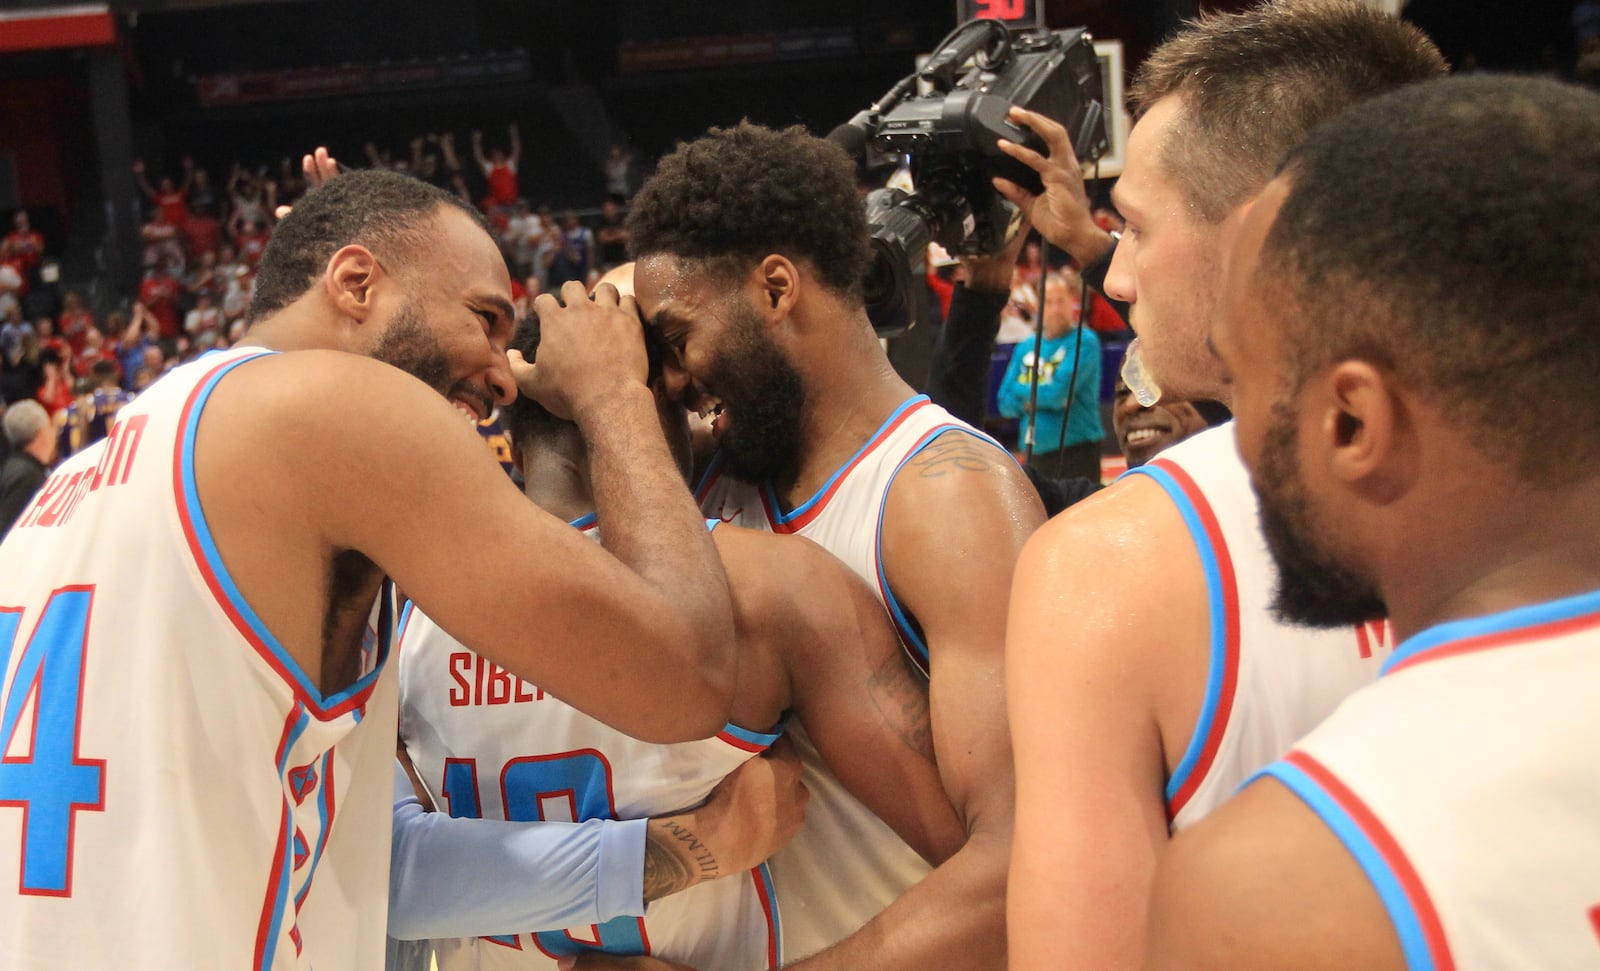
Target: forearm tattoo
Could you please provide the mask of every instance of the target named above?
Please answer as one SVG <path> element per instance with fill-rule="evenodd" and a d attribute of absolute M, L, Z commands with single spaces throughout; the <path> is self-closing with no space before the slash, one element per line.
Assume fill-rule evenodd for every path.
<path fill-rule="evenodd" d="M 688 827 L 669 818 L 652 823 L 647 832 L 643 876 L 643 899 L 648 902 L 679 892 L 699 882 L 714 879 L 721 874 L 714 854 Z"/>

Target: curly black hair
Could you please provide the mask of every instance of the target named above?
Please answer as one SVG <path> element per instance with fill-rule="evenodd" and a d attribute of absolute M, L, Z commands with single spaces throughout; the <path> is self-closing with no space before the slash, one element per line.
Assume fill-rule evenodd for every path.
<path fill-rule="evenodd" d="M 260 260 L 255 290 L 246 319 L 250 324 L 265 318 L 299 299 L 323 273 L 331 256 L 344 246 L 359 243 L 397 263 L 434 242 L 427 231 L 441 207 L 453 207 L 471 216 L 488 233 L 488 227 L 479 214 L 453 195 L 412 177 L 385 170 L 364 170 L 340 175 L 303 197 L 279 223 Z"/>
<path fill-rule="evenodd" d="M 714 274 L 725 280 L 742 273 L 766 255 L 777 253 L 811 264 L 828 288 L 859 303 L 870 256 L 868 233 L 853 164 L 843 150 L 795 125 L 779 131 L 745 121 L 731 128 L 714 128 L 664 158 L 633 200 L 627 223 L 635 258 L 663 253 L 706 262 Z"/>

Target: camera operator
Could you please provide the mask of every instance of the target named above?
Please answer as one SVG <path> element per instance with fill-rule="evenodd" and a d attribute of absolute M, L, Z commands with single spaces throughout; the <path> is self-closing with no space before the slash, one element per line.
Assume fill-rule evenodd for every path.
<path fill-rule="evenodd" d="M 1280 624 L 1269 609 L 1273 576 L 1248 475 L 1238 459 L 1231 424 L 1195 436 L 1045 526 L 1020 559 L 1007 631 L 1008 701 L 1016 752 L 1019 810 L 1007 907 L 1013 969 L 1140 966 L 1150 880 L 1170 836 L 1206 814 L 1379 670 L 1386 625 L 1313 632 Z M 1133 90 L 1138 113 L 1113 201 L 1128 223 L 1104 281 L 1108 295 L 1127 300 L 1150 376 L 1177 397 L 1230 399 L 1230 389 L 1207 342 L 1218 305 L 1223 235 L 1309 129 L 1358 101 L 1446 70 L 1438 50 L 1415 28 L 1353 0 L 1273 1 L 1244 12 L 1204 18 L 1159 46 L 1143 64 Z M 1040 174 L 1044 191 L 1037 196 L 1001 179 L 995 187 L 1026 212 L 1045 237 L 1083 261 L 1105 260 L 1109 236 L 1093 224 L 1066 131 L 1033 113 L 1012 113 L 1045 139 L 1048 155 L 1003 142 L 1002 149 Z M 1156 604 L 1149 584 L 1128 582 L 1130 577 L 1161 579 Z"/>

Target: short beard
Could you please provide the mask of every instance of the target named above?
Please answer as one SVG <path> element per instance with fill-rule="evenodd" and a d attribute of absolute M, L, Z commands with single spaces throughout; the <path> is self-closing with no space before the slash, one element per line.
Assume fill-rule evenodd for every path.
<path fill-rule="evenodd" d="M 1326 629 L 1351 626 L 1387 617 L 1388 607 L 1374 586 L 1344 566 L 1314 540 L 1315 531 L 1296 462 L 1297 431 L 1292 414 L 1281 406 L 1273 408 L 1272 423 L 1267 433 L 1255 479 L 1262 530 L 1279 572 L 1271 608 L 1279 621 Z"/>
<path fill-rule="evenodd" d="M 805 396 L 800 375 L 777 346 L 763 333 L 761 319 L 748 308 L 736 303 L 729 347 L 715 356 L 706 382 L 729 412 L 729 430 L 719 443 L 728 475 L 749 483 L 774 482 L 788 484 L 797 475 L 801 436 L 801 414 Z"/>
<path fill-rule="evenodd" d="M 442 394 L 447 393 L 451 370 L 450 361 L 433 333 L 427 326 L 415 300 L 409 300 L 399 310 L 370 353 L 373 358 L 396 367 L 416 377 Z"/>

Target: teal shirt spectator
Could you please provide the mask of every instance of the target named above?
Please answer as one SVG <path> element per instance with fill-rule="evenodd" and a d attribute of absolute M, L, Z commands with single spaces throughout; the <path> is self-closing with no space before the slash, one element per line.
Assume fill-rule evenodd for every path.
<path fill-rule="evenodd" d="M 1031 336 L 1017 344 L 998 395 L 998 404 L 1002 416 L 1022 419 L 1017 448 L 1023 450 L 1034 417 L 1038 422 L 1034 442 L 1034 453 L 1054 452 L 1060 443 L 1065 446 L 1102 441 L 1105 437 L 1098 401 L 1101 381 L 1101 344 L 1093 330 L 1075 326 L 1061 337 L 1042 340 L 1039 356 L 1043 363 L 1038 369 L 1039 383 L 1035 417 L 1026 414 L 1034 375 L 1034 340 Z M 1061 442 L 1062 419 L 1068 420 L 1065 441 Z M 1070 416 L 1066 413 L 1069 389 L 1072 397 Z M 1073 380 L 1075 359 L 1077 378 Z"/>

